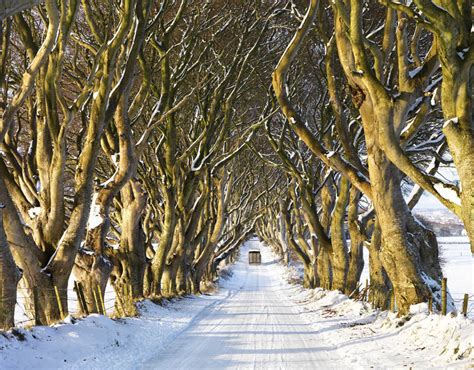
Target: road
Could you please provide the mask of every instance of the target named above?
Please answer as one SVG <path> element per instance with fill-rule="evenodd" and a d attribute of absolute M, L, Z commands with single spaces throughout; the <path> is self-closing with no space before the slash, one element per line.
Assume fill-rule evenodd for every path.
<path fill-rule="evenodd" d="M 219 282 L 219 291 L 211 295 L 192 296 L 158 305 L 146 300 L 139 304 L 140 316 L 116 320 L 100 315 L 92 315 L 80 319 L 66 318 L 65 322 L 51 327 L 41 326 L 0 335 L 0 369 L 86 369 L 90 370 L 185 369 L 346 369 L 380 369 L 471 368 L 474 361 L 474 322 L 461 316 L 426 314 L 427 306 L 423 304 L 412 307 L 422 312 L 401 318 L 394 313 L 373 310 L 367 302 L 351 300 L 339 292 L 305 289 L 297 284 L 288 284 L 288 278 L 293 281 L 299 273 L 294 265 L 288 268 L 277 263 L 269 248 L 262 248 L 262 266 L 249 266 L 246 260 L 249 248 L 262 247 L 254 240 L 242 246 L 241 258 L 231 269 L 233 277 Z M 448 261 L 454 257 L 447 253 Z M 24 337 L 20 341 L 18 332 Z"/>
<path fill-rule="evenodd" d="M 233 269 L 233 277 L 224 284 L 228 292 L 227 297 L 202 310 L 184 330 L 162 351 L 145 364 L 145 368 L 164 369 L 201 369 L 218 368 L 249 369 L 330 368 L 341 368 L 344 364 L 342 360 L 335 357 L 335 353 L 327 352 L 332 348 L 321 341 L 320 331 L 311 326 L 310 319 L 295 303 L 288 299 L 288 284 L 282 284 L 282 278 L 274 271 L 276 262 L 266 248 L 262 250 L 262 265 L 249 265 L 246 260 L 247 256 L 246 250 L 242 251 L 240 260 Z"/>

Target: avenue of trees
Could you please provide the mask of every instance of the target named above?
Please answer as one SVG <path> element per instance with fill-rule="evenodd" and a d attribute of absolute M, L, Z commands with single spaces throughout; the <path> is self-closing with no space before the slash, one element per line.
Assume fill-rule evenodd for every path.
<path fill-rule="evenodd" d="M 14 309 L 20 287 L 30 313 L 37 309 L 41 324 L 57 323 L 68 310 L 68 285 L 72 277 L 82 285 L 87 313 L 98 312 L 97 295 L 103 295 L 108 283 L 129 302 L 200 293 L 202 285 L 215 279 L 220 261 L 237 254 L 240 244 L 255 233 L 285 259 L 296 255 L 304 266 L 304 286 L 337 289 L 349 294 L 357 291 L 364 262 L 363 249 L 369 250 L 370 302 L 386 310 L 394 296 L 400 314 L 407 313 L 410 305 L 431 299 L 439 307 L 442 273 L 436 236 L 410 212 L 426 190 L 462 220 L 474 251 L 474 118 L 473 107 L 474 55 L 471 1 L 465 0 L 304 0 L 298 1 L 280 0 L 113 0 L 109 1 L 49 0 L 32 2 L 33 7 L 10 14 L 1 21 L 0 95 L 0 330 L 14 326 Z M 438 172 L 444 166 L 455 166 L 460 181 L 447 181 Z"/>

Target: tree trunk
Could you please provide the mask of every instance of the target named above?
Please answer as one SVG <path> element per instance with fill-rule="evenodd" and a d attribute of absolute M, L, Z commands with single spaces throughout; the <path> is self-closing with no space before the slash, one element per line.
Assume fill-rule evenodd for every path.
<path fill-rule="evenodd" d="M 461 217 L 467 232 L 470 241 L 471 251 L 474 255 L 474 173 L 473 169 L 474 163 L 474 111 L 473 107 L 474 97 L 474 67 L 466 60 L 462 66 L 456 61 L 452 63 L 447 62 L 450 59 L 441 59 L 443 75 L 443 80 L 441 90 L 441 101 L 445 123 L 443 131 L 457 170 L 461 185 Z"/>
<path fill-rule="evenodd" d="M 439 276 L 430 276 L 429 271 L 424 271 L 420 258 L 420 252 L 415 244 L 408 238 L 408 227 L 412 216 L 404 200 L 400 186 L 400 173 L 386 158 L 382 151 L 373 145 L 368 145 L 368 159 L 370 178 L 372 186 L 373 201 L 381 231 L 382 243 L 383 247 L 380 252 L 380 257 L 387 273 L 394 287 L 396 299 L 400 313 L 404 314 L 408 313 L 410 305 L 428 301 L 431 293 L 427 283 L 429 278 L 440 284 Z"/>
<path fill-rule="evenodd" d="M 315 271 L 313 266 L 310 262 L 309 264 L 304 264 L 303 286 L 303 287 L 307 288 L 312 289 L 316 287 L 316 282 Z"/>
<path fill-rule="evenodd" d="M 105 254 L 106 235 L 109 229 L 110 220 L 108 212 L 108 207 L 105 207 L 97 200 L 97 193 L 93 200 L 91 212 L 91 217 L 89 218 L 87 234 L 84 243 L 79 250 L 76 256 L 73 272 L 76 280 L 82 284 L 85 299 L 87 307 L 89 313 L 102 313 L 100 302 L 104 297 L 106 287 L 113 266 L 111 261 Z M 98 225 L 91 222 L 97 222 L 100 220 Z"/>
<path fill-rule="evenodd" d="M 112 269 L 112 262 L 102 254 L 98 254 L 85 249 L 80 249 L 78 252 L 74 268 L 74 273 L 76 280 L 82 284 L 84 296 L 89 314 L 90 313 L 102 313 L 101 302 L 104 298 L 106 288 Z"/>
<path fill-rule="evenodd" d="M 282 198 L 279 203 L 280 211 L 278 215 L 278 228 L 279 232 L 278 234 L 279 244 L 281 245 L 282 253 L 282 258 L 285 265 L 288 265 L 289 261 L 289 250 L 286 230 L 285 223 L 284 213 L 285 213 L 288 206 L 286 198 Z"/>
<path fill-rule="evenodd" d="M 473 128 L 469 138 L 466 133 L 462 138 L 463 143 L 463 147 L 461 150 L 461 159 L 455 161 L 457 171 L 460 179 L 462 191 L 461 190 L 462 218 L 466 231 L 470 241 L 471 253 L 474 254 L 474 168 L 474 128 Z"/>
<path fill-rule="evenodd" d="M 363 226 L 358 223 L 358 215 L 360 192 L 354 187 L 352 187 L 350 193 L 350 198 L 348 212 L 348 225 L 351 243 L 349 254 L 349 262 L 345 293 L 349 295 L 357 289 L 357 285 L 360 280 L 360 277 L 364 266 L 363 251 L 363 247 L 366 237 L 361 229 Z"/>
<path fill-rule="evenodd" d="M 392 288 L 391 284 L 380 258 L 380 251 L 382 246 L 381 231 L 377 221 L 374 226 L 374 228 L 369 248 L 369 271 L 370 281 L 369 300 L 375 308 L 379 308 L 384 310 L 389 308 L 390 292 Z"/>
<path fill-rule="evenodd" d="M 200 285 L 202 274 L 203 272 L 197 269 L 193 270 L 195 271 L 192 271 L 190 276 L 191 290 L 192 294 L 197 295 L 201 294 Z"/>
<path fill-rule="evenodd" d="M 349 192 L 349 181 L 343 178 L 340 180 L 340 187 L 339 192 L 334 209 L 332 213 L 331 229 L 332 259 L 332 289 L 336 290 L 345 291 L 349 264 L 349 258 L 348 254 L 345 230 L 344 224 Z"/>
<path fill-rule="evenodd" d="M 177 269 L 175 261 L 170 264 L 166 264 L 162 275 L 161 288 L 161 292 L 163 297 L 173 297 L 177 296 L 176 279 L 176 275 Z"/>
<path fill-rule="evenodd" d="M 158 297 L 162 295 L 162 277 L 165 269 L 166 259 L 173 242 L 174 233 L 176 225 L 175 203 L 174 194 L 171 189 L 165 189 L 165 214 L 163 228 L 160 243 L 152 261 L 151 272 L 152 270 L 153 279 L 151 283 L 151 290 L 150 295 Z"/>
<path fill-rule="evenodd" d="M 122 223 L 123 228 L 119 250 L 114 250 L 112 256 L 114 262 L 114 266 L 111 275 L 111 281 L 116 292 L 121 295 L 122 302 L 126 307 L 126 315 L 135 315 L 136 311 L 133 305 L 135 301 L 144 297 L 145 275 L 148 266 L 144 251 L 144 236 L 140 227 L 133 230 L 125 228 L 126 223 Z M 130 218 L 133 224 L 138 220 Z M 116 308 L 121 309 L 117 305 L 116 301 Z"/>
<path fill-rule="evenodd" d="M 332 289 L 333 268 L 332 264 L 333 252 L 332 243 L 331 239 L 323 240 L 322 236 L 328 235 L 331 228 L 331 220 L 332 214 L 335 204 L 335 200 L 334 183 L 330 180 L 328 180 L 323 187 L 321 191 L 321 206 L 320 217 L 323 230 L 318 237 L 319 248 L 319 252 L 317 255 L 318 276 L 321 287 L 325 289 Z"/>
<path fill-rule="evenodd" d="M 3 206 L 0 202 L 0 330 L 7 330 L 14 326 L 14 315 L 17 296 L 17 286 L 22 274 L 14 262 L 13 257 L 8 244 L 6 235 L 3 226 Z"/>
<path fill-rule="evenodd" d="M 50 325 L 58 322 L 65 318 L 61 314 L 58 304 L 55 288 L 57 289 L 62 308 L 64 314 L 67 315 L 68 311 L 67 283 L 54 283 L 52 277 L 48 274 L 36 274 L 31 280 L 31 275 L 28 279 L 25 272 L 19 283 L 20 288 L 25 292 L 24 296 L 24 305 L 27 316 L 32 320 L 37 320 L 38 325 Z M 37 293 L 37 301 L 35 304 L 34 293 L 35 289 Z"/>
<path fill-rule="evenodd" d="M 174 237 L 172 245 L 169 253 L 166 259 L 166 263 L 162 277 L 161 285 L 162 291 L 162 295 L 168 297 L 174 297 L 178 295 L 177 284 L 177 275 L 179 266 L 182 262 L 184 251 L 183 243 L 184 239 L 183 221 L 179 219 L 176 226 L 174 233 Z"/>
<path fill-rule="evenodd" d="M 112 283 L 116 290 L 130 292 L 133 300 L 142 298 L 144 294 L 145 273 L 147 266 L 145 239 L 145 235 L 142 228 L 142 218 L 146 203 L 146 195 L 138 181 L 132 179 L 121 191 L 121 199 L 123 205 L 121 211 L 121 229 L 120 244 L 118 249 L 111 249 L 110 252 L 114 262 L 114 267 L 111 276 Z"/>
<path fill-rule="evenodd" d="M 187 283 L 187 264 L 186 266 L 184 255 L 180 257 L 180 258 L 176 276 L 176 283 L 178 294 L 180 296 L 188 294 Z"/>
<path fill-rule="evenodd" d="M 148 262 L 145 267 L 144 286 L 144 296 L 146 297 L 150 297 L 152 296 L 153 282 L 153 277 L 152 264 Z"/>
<path fill-rule="evenodd" d="M 318 257 L 316 262 L 317 266 L 319 284 L 322 288 L 330 290 L 332 287 L 332 262 L 330 257 L 330 253 L 328 251 L 325 247 L 320 245 Z"/>
<path fill-rule="evenodd" d="M 33 319 L 37 310 L 38 323 L 42 325 L 48 325 L 59 321 L 64 317 L 61 317 L 54 289 L 55 284 L 65 313 L 68 312 L 67 291 L 68 273 L 60 274 L 62 273 L 55 274 L 42 268 L 48 263 L 48 256 L 37 247 L 30 235 L 26 233 L 19 215 L 15 206 L 12 201 L 1 176 L 0 177 L 0 201 L 6 206 L 3 210 L 3 230 L 11 248 L 10 251 L 16 263 L 23 270 L 23 278 L 20 282 L 21 287 L 25 289 L 25 307 L 30 318 Z M 33 293 L 35 287 L 38 293 L 38 304 L 35 308 Z"/>

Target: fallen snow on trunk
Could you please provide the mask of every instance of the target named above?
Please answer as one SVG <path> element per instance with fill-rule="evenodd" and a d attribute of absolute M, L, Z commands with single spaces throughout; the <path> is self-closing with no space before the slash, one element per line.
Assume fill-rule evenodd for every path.
<path fill-rule="evenodd" d="M 0 368 L 130 369 L 151 368 L 159 369 L 246 368 L 258 369 L 263 368 L 385 368 L 468 367 L 474 362 L 473 339 L 474 321 L 460 317 L 430 315 L 426 314 L 426 304 L 412 307 L 412 315 L 406 318 L 398 318 L 393 314 L 371 309 L 367 303 L 353 301 L 338 292 L 319 289 L 307 290 L 298 285 L 288 283 L 286 279 L 294 273 L 279 264 L 272 253 L 255 241 L 250 241 L 242 249 L 240 259 L 232 269 L 233 277 L 222 282 L 219 292 L 211 296 L 190 297 L 172 302 L 163 307 L 146 301 L 140 305 L 141 317 L 115 321 L 98 315 L 93 315 L 85 319 L 50 327 L 37 327 L 30 330 L 20 330 L 26 339 L 20 342 L 12 332 L 0 338 Z M 251 248 L 260 248 L 262 253 L 262 265 L 247 265 L 247 251 Z"/>
<path fill-rule="evenodd" d="M 104 220 L 101 214 L 101 208 L 97 201 L 98 195 L 98 193 L 94 193 L 92 200 L 90 213 L 87 225 L 87 230 L 92 230 L 96 228 L 102 224 Z"/>

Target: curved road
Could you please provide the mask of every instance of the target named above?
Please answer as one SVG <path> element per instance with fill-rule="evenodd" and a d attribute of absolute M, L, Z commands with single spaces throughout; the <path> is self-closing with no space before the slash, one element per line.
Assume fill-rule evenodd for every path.
<path fill-rule="evenodd" d="M 248 265 L 246 261 L 247 255 L 246 249 L 242 250 L 240 261 L 233 268 L 233 277 L 223 285 L 229 290 L 227 297 L 207 307 L 197 315 L 187 328 L 180 333 L 162 352 L 156 354 L 145 366 L 146 368 L 163 369 L 172 369 L 249 368 L 254 369 L 325 368 L 340 368 L 345 365 L 339 358 L 335 358 L 335 353 L 327 353 L 332 348 L 321 341 L 316 330 L 310 325 L 309 320 L 288 297 L 288 285 L 282 283 L 282 278 L 273 271 L 276 263 L 269 252 L 262 248 L 262 265 Z"/>

